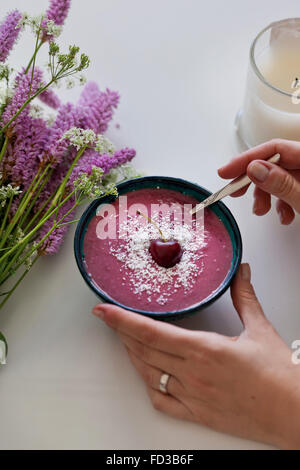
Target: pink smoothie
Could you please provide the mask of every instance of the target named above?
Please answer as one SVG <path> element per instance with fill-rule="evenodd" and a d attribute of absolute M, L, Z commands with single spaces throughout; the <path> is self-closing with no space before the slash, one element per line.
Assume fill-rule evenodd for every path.
<path fill-rule="evenodd" d="M 126 206 L 120 203 L 120 198 L 113 203 L 107 213 L 101 205 L 98 212 L 91 220 L 85 235 L 83 248 L 86 269 L 94 283 L 111 298 L 128 307 L 151 312 L 173 312 L 190 307 L 209 297 L 222 283 L 229 271 L 233 255 L 230 237 L 222 221 L 210 209 L 205 209 L 204 218 L 204 231 L 197 225 L 195 219 L 180 219 L 180 211 L 185 205 L 185 211 L 199 202 L 192 197 L 173 190 L 156 188 L 157 189 L 140 189 L 127 194 Z M 176 240 L 182 245 L 183 253 L 180 262 L 171 268 L 160 267 L 152 258 L 149 249 L 151 241 L 160 238 L 158 229 L 137 213 L 137 209 L 151 217 L 160 228 L 166 238 Z M 174 212 L 174 203 L 179 212 Z M 164 203 L 164 212 L 160 209 Z M 110 238 L 104 238 L 108 233 Z"/>

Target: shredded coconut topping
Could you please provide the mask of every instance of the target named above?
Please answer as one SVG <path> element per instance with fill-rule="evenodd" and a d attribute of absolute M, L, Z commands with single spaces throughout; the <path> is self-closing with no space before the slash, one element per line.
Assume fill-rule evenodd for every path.
<path fill-rule="evenodd" d="M 165 268 L 158 265 L 153 259 L 149 251 L 151 241 L 160 238 L 157 228 L 139 216 L 128 216 L 127 221 L 120 225 L 118 233 L 127 233 L 126 238 L 117 244 L 110 244 L 110 251 L 122 264 L 121 271 L 123 275 L 123 286 L 127 282 L 131 291 L 137 295 L 146 294 L 148 303 L 155 302 L 161 305 L 165 305 L 169 297 L 180 288 L 184 288 L 184 293 L 188 293 L 203 270 L 203 260 L 204 254 L 203 249 L 206 245 L 206 236 L 204 230 L 196 225 L 184 224 L 176 222 L 165 221 L 152 214 L 152 218 L 159 227 L 167 240 L 177 240 L 184 251 L 180 262 L 171 268 Z"/>

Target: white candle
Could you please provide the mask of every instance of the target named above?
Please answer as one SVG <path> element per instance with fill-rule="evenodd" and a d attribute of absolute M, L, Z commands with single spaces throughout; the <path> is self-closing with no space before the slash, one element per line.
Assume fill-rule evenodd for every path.
<path fill-rule="evenodd" d="M 251 147 L 273 138 L 283 138 L 300 141 L 300 19 L 292 19 L 274 23 L 260 33 L 252 45 L 250 55 L 250 60 L 245 97 L 243 107 L 237 118 L 237 127 L 239 135 L 247 146 Z"/>

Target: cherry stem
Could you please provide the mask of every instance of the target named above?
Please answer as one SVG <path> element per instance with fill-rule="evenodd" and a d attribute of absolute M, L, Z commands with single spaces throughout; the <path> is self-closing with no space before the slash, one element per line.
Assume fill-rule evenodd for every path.
<path fill-rule="evenodd" d="M 156 228 L 159 232 L 163 241 L 166 242 L 167 242 L 167 240 L 165 236 L 163 234 L 160 228 L 151 218 L 144 214 L 140 211 L 138 209 L 137 214 L 142 216 Z"/>

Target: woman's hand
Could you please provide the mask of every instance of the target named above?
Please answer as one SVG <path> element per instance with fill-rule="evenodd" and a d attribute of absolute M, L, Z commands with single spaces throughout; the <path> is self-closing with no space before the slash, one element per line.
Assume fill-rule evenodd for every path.
<path fill-rule="evenodd" d="M 257 215 L 264 215 L 271 209 L 271 194 L 278 198 L 276 208 L 282 224 L 287 225 L 291 223 L 295 216 L 295 211 L 300 213 L 300 144 L 299 142 L 276 139 L 253 148 L 240 155 L 218 170 L 219 175 L 223 178 L 230 179 L 237 177 L 246 172 L 250 178 L 255 183 L 253 212 Z M 264 161 L 277 153 L 281 155 L 279 165 L 277 165 Z M 235 193 L 235 196 L 243 195 L 248 189 L 246 188 Z"/>
<path fill-rule="evenodd" d="M 266 318 L 258 301 L 250 281 L 250 265 L 244 264 L 237 275 L 231 289 L 233 302 L 245 328 L 240 337 L 228 337 L 209 332 L 186 330 L 168 323 L 153 320 L 111 305 L 101 304 L 94 308 L 93 313 L 104 320 L 108 326 L 115 330 L 125 345 L 132 363 L 146 384 L 153 406 L 157 409 L 176 417 L 198 422 L 220 431 L 251 439 L 267 442 L 280 447 L 300 447 L 300 367 L 293 364 L 291 360 L 291 352 Z M 168 395 L 159 391 L 160 378 L 163 372 L 171 375 L 168 384 Z"/>

